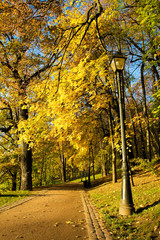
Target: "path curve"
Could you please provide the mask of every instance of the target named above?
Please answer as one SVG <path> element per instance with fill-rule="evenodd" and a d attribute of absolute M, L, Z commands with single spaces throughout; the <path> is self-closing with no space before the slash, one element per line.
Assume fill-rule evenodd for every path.
<path fill-rule="evenodd" d="M 75 239 L 84 240 L 88 240 L 109 239 L 105 232 L 104 226 L 100 225 L 98 218 L 94 218 L 93 212 L 95 212 L 91 206 L 88 198 L 83 189 L 83 185 L 80 183 L 76 184 L 72 183 L 68 183 L 66 184 L 62 184 L 56 185 L 47 189 L 47 188 L 40 191 L 37 194 L 19 201 L 6 207 L 0 208 L 0 240 L 14 240 L 18 239 L 31 240 L 77 240 Z"/>

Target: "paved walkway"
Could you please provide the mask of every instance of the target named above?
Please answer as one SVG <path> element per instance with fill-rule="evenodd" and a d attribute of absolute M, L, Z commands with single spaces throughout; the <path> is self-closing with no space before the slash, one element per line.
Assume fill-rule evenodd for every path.
<path fill-rule="evenodd" d="M 109 240 L 110 238 L 105 228 L 101 222 L 100 223 L 99 217 L 96 211 L 90 203 L 88 199 L 87 195 L 83 189 L 82 184 L 64 184 L 62 185 L 57 185 L 45 190 L 39 191 L 38 195 L 29 197 L 19 201 L 9 206 L 0 209 L 0 240 L 14 240 L 18 239 L 31 240 L 75 240 L 77 239 L 82 240 L 91 239 L 89 240 L 107 239 Z"/>

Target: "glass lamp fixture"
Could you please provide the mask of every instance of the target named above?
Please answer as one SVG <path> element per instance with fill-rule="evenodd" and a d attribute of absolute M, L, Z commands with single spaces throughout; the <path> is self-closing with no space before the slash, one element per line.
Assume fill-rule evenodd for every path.
<path fill-rule="evenodd" d="M 114 72 L 119 71 L 123 71 L 125 65 L 126 57 L 120 53 L 115 53 L 117 54 L 113 55 L 111 62 L 111 66 Z"/>

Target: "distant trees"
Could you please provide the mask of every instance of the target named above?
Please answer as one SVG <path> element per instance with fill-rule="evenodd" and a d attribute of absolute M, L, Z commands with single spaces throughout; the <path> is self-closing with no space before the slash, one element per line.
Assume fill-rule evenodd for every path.
<path fill-rule="evenodd" d="M 159 94 L 159 65 L 160 61 L 159 46 L 159 0 L 127 1 L 105 1 L 101 0 L 89 1 L 63 1 L 36 1 L 3 1 L 0 5 L 1 16 L 0 23 L 2 27 L 0 34 L 0 91 L 0 150 L 1 154 L 0 163 L 0 177 L 7 170 L 14 181 L 21 164 L 21 189 L 32 189 L 32 170 L 33 172 L 33 181 L 38 185 L 52 183 L 55 178 L 61 177 L 63 181 L 70 178 L 77 169 L 82 172 L 85 170 L 89 173 L 102 170 L 103 176 L 112 170 L 113 182 L 117 181 L 116 169 L 120 166 L 121 152 L 121 143 L 119 117 L 117 88 L 115 76 L 110 68 L 110 62 L 113 52 L 121 49 L 127 56 L 125 75 L 125 95 L 127 146 L 129 158 L 158 159 L 160 155 Z"/>

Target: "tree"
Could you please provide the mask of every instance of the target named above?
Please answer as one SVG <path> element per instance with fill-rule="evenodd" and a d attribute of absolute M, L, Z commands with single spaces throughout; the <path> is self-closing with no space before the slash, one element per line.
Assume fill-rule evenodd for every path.
<path fill-rule="evenodd" d="M 42 79 L 42 74 L 46 74 L 47 69 L 54 65 L 59 57 L 56 49 L 59 39 L 55 39 L 52 49 L 48 48 L 44 48 L 45 43 L 50 45 L 49 40 L 47 37 L 48 27 L 50 20 L 57 17 L 57 15 L 61 14 L 61 1 L 58 2 L 54 1 L 42 1 L 40 4 L 39 1 L 27 1 L 23 2 L 14 0 L 12 1 L 3 1 L 0 7 L 3 11 L 0 22 L 3 27 L 0 34 L 0 48 L 1 46 L 0 55 L 1 81 L 8 96 L 10 106 L 10 102 L 14 102 L 13 108 L 17 108 L 18 113 L 17 117 L 16 127 L 19 125 L 20 121 L 26 122 L 29 116 L 29 97 L 27 102 L 28 87 L 33 82 L 37 85 L 37 81 Z M 32 189 L 32 151 L 25 139 L 22 139 L 21 146 L 22 144 L 21 169 L 21 189 Z M 10 130 L 15 125 L 12 123 L 6 128 L 1 128 L 1 131 L 6 132 Z M 25 129 L 21 129 L 22 134 Z"/>
<path fill-rule="evenodd" d="M 126 117 L 127 149 L 135 154 L 133 156 L 151 159 L 159 154 L 159 126 L 155 121 L 152 108 L 160 105 L 157 98 L 159 91 L 159 54 L 158 45 L 159 41 L 158 10 L 158 0 L 151 1 L 145 0 L 140 2 L 127 0 L 122 2 L 117 0 L 107 2 L 102 0 L 88 1 L 68 1 L 60 2 L 47 1 L 38 1 L 20 2 L 10 1 L 10 6 L 5 0 L 1 5 L 4 11 L 0 20 L 4 27 L 1 32 L 0 51 L 1 78 L 1 100 L 2 106 L 1 111 L 8 111 L 13 120 L 5 120 L 6 124 L 0 126 L 0 130 L 5 134 L 15 129 L 16 136 L 19 148 L 23 146 L 24 154 L 21 161 L 27 162 L 30 171 L 23 169 L 24 179 L 29 171 L 28 180 L 22 182 L 23 188 L 31 188 L 32 155 L 36 157 L 36 163 L 35 172 L 41 168 L 41 183 L 43 177 L 45 162 L 44 158 L 39 157 L 39 168 L 38 164 L 38 143 L 43 148 L 42 153 L 53 144 L 54 150 L 50 150 L 57 163 L 57 155 L 60 159 L 62 180 L 66 180 L 66 173 L 78 167 L 82 170 L 90 164 L 90 170 L 93 157 L 95 165 L 99 167 L 99 157 L 103 155 L 102 165 L 109 164 L 106 170 L 110 169 L 110 160 L 112 156 L 113 179 L 116 183 L 116 169 L 119 163 L 121 151 L 121 143 L 119 127 L 119 118 L 117 86 L 115 77 L 110 69 L 111 55 L 116 51 L 121 50 L 128 56 L 126 64 L 125 78 L 126 96 Z M 4 24 L 8 16 L 8 25 Z M 9 15 L 12 9 L 13 17 Z M 137 142 L 142 142 L 138 147 Z M 19 17 L 20 22 L 15 21 Z M 26 186 L 28 181 L 30 187 Z"/>

